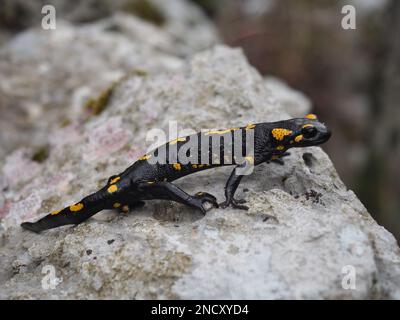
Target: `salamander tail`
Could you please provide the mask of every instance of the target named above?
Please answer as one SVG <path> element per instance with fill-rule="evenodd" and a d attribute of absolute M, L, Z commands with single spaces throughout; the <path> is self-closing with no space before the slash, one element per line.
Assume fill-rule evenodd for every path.
<path fill-rule="evenodd" d="M 101 190 L 86 197 L 77 203 L 59 210 L 52 212 L 35 222 L 25 222 L 21 224 L 21 227 L 27 230 L 37 233 L 49 229 L 72 224 L 76 225 L 81 223 L 100 211 L 107 208 L 108 198 L 111 196 L 102 190 Z"/>

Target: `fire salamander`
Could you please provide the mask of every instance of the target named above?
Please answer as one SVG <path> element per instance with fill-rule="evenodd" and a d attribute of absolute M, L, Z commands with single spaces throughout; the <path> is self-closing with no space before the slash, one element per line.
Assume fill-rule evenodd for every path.
<path fill-rule="evenodd" d="M 234 195 L 242 178 L 246 174 L 245 167 L 256 166 L 265 162 L 274 162 L 284 165 L 282 158 L 290 154 L 286 151 L 293 147 L 303 147 L 320 145 L 330 139 L 331 133 L 325 125 L 319 121 L 315 115 L 310 114 L 302 118 L 297 118 L 275 122 L 252 124 L 241 127 L 204 132 L 175 139 L 161 146 L 141 157 L 122 173 L 109 178 L 107 184 L 100 190 L 65 208 L 52 212 L 35 222 L 25 222 L 20 225 L 24 228 L 36 232 L 71 224 L 78 225 L 103 209 L 116 209 L 122 212 L 128 212 L 133 208 L 144 205 L 144 200 L 161 199 L 175 201 L 198 209 L 205 214 L 211 207 L 220 207 L 225 208 L 229 206 L 240 209 L 249 209 L 244 205 L 245 200 L 236 199 Z M 184 176 L 204 170 L 227 165 L 235 166 L 225 186 L 225 201 L 218 205 L 216 197 L 206 192 L 198 192 L 192 196 L 171 182 Z M 183 153 L 189 160 L 181 161 L 180 157 L 171 157 L 173 149 L 179 155 Z M 165 161 L 153 161 L 162 155 L 168 154 Z M 198 147 L 194 152 L 187 145 Z M 238 157 L 237 147 L 241 147 Z"/>

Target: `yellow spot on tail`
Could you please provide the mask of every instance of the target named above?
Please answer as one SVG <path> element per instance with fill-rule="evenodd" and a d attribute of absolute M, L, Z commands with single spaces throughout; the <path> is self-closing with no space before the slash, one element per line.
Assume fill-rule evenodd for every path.
<path fill-rule="evenodd" d="M 254 128 L 257 126 L 254 124 L 248 124 L 245 128 L 245 130 L 249 130 Z"/>
<path fill-rule="evenodd" d="M 79 211 L 84 207 L 82 203 L 79 203 L 72 205 L 69 207 L 70 211 L 74 212 Z"/>
<path fill-rule="evenodd" d="M 124 213 L 128 213 L 129 211 L 129 206 L 128 205 L 124 205 L 122 208 L 122 210 Z"/>
<path fill-rule="evenodd" d="M 232 131 L 238 130 L 240 128 L 229 128 L 231 129 L 222 130 L 218 130 L 206 132 L 205 135 L 216 134 L 223 134 L 228 133 Z"/>
<path fill-rule="evenodd" d="M 179 163 L 174 163 L 173 166 L 175 170 L 181 170 L 181 164 Z"/>
<path fill-rule="evenodd" d="M 178 138 L 173 140 L 169 142 L 170 145 L 174 145 L 178 142 L 182 142 L 186 141 L 186 138 L 184 137 L 182 138 Z"/>
<path fill-rule="evenodd" d="M 208 164 L 192 164 L 192 168 L 200 168 L 210 165 Z"/>
<path fill-rule="evenodd" d="M 282 141 L 285 137 L 286 136 L 290 135 L 292 132 L 293 131 L 281 128 L 276 128 L 272 130 L 272 134 L 275 139 L 279 141 Z"/>
<path fill-rule="evenodd" d="M 302 126 L 302 128 L 313 127 L 313 125 L 311 124 L 306 124 Z"/>
<path fill-rule="evenodd" d="M 115 178 L 110 181 L 110 185 L 113 184 L 114 184 L 120 180 L 122 178 L 119 177 L 117 177 Z"/>
<path fill-rule="evenodd" d="M 112 185 L 106 190 L 110 193 L 112 193 L 118 190 L 118 187 L 116 185 Z"/>
<path fill-rule="evenodd" d="M 315 120 L 317 119 L 317 116 L 314 114 L 308 114 L 304 117 L 308 119 Z"/>
<path fill-rule="evenodd" d="M 279 150 L 283 150 L 286 148 L 284 146 L 280 145 L 279 146 L 278 145 L 276 149 Z"/>
<path fill-rule="evenodd" d="M 156 182 L 154 181 L 149 181 L 146 183 L 150 184 L 154 184 Z"/>
<path fill-rule="evenodd" d="M 112 205 L 114 206 L 112 207 L 117 208 L 121 206 L 121 204 L 117 202 Z"/>
<path fill-rule="evenodd" d="M 58 210 L 51 212 L 51 215 L 55 215 L 59 214 L 62 210 L 61 208 L 60 210 Z"/>
<path fill-rule="evenodd" d="M 294 142 L 299 142 L 303 139 L 303 135 L 300 135 L 296 136 L 294 140 L 296 141 Z"/>
<path fill-rule="evenodd" d="M 245 156 L 245 160 L 252 164 L 254 164 L 254 157 L 250 156 L 247 156 L 246 158 Z"/>
<path fill-rule="evenodd" d="M 151 155 L 144 155 L 137 160 L 140 160 L 141 161 L 150 159 L 151 157 Z"/>

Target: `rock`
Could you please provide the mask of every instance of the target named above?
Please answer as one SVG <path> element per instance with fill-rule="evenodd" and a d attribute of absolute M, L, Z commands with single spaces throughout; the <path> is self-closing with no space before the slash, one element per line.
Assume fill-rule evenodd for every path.
<path fill-rule="evenodd" d="M 281 105 L 282 109 L 293 117 L 301 117 L 308 112 L 311 108 L 311 103 L 309 99 L 302 93 L 288 88 L 287 84 L 280 80 L 274 77 L 265 77 L 265 83 L 266 87 L 270 90 L 272 95 L 275 95 L 277 99 Z"/>
<path fill-rule="evenodd" d="M 174 0 L 165 5 L 165 1 L 147 0 L 138 0 L 134 3 L 151 2 L 164 16 L 163 25 L 156 25 L 133 14 L 140 14 L 132 8 L 130 14 L 119 12 L 94 23 L 75 26 L 61 19 L 63 17 L 72 21 L 78 21 L 67 14 L 74 8 L 64 6 L 57 1 L 53 3 L 64 14 L 57 17 L 57 30 L 41 30 L 36 20 L 35 27 L 21 33 L 13 38 L 0 49 L 0 72 L 7 81 L 0 82 L 0 105 L 2 134 L 0 138 L 0 164 L 8 153 L 22 146 L 33 146 L 37 149 L 47 146 L 49 133 L 52 128 L 81 120 L 87 116 L 85 105 L 89 99 L 96 99 L 101 92 L 126 75 L 132 73 L 146 74 L 175 70 L 182 66 L 184 58 L 199 50 L 207 48 L 218 41 L 215 29 L 198 8 L 183 0 Z M 19 2 L 7 6 L 11 13 L 20 10 L 28 12 L 34 11 L 40 14 L 41 1 L 26 4 Z M 104 5 L 109 8 L 112 2 L 104 0 Z M 78 11 L 81 13 L 86 11 L 86 5 Z M 184 17 L 177 19 L 176 14 L 182 13 Z M 113 10 L 123 6 L 122 2 Z"/>
<path fill-rule="evenodd" d="M 106 88 L 126 74 L 132 72 L 160 72 L 178 68 L 182 65 L 182 61 L 174 56 L 156 52 L 150 47 L 130 41 L 127 37 L 92 27 L 74 27 L 70 25 L 59 23 L 57 30 L 50 32 L 39 30 L 32 30 L 24 32 L 13 39 L 0 53 L 0 71 L 9 79 L 0 85 L 0 107 L 3 116 L 0 121 L 4 132 L 0 139 L 1 149 L 0 158 L 17 146 L 26 145 L 33 145 L 39 147 L 46 144 L 49 131 L 52 127 L 61 125 L 66 122 L 75 121 L 85 116 L 84 109 L 85 102 L 92 97 L 96 97 L 96 93 Z M 41 121 L 45 117 L 46 121 Z"/>
<path fill-rule="evenodd" d="M 176 0 L 167 1 L 161 0 L 150 0 L 165 16 L 166 22 L 163 26 L 165 31 L 174 37 L 176 45 L 175 50 L 179 49 L 183 55 L 189 55 L 195 52 L 213 46 L 219 39 L 216 29 L 212 23 L 206 19 L 201 9 L 188 1 Z"/>
<path fill-rule="evenodd" d="M 4 31 L 6 39 L 7 33 L 11 33 L 31 27 L 39 27 L 44 16 L 41 9 L 46 5 L 51 5 L 55 7 L 57 20 L 63 20 L 77 24 L 97 21 L 111 16 L 117 13 L 125 13 L 132 17 L 138 17 L 141 22 L 141 28 L 145 25 L 154 25 L 162 33 L 168 33 L 181 48 L 185 47 L 186 53 L 202 49 L 216 42 L 217 38 L 214 26 L 207 19 L 200 9 L 189 1 L 183 0 L 171 0 L 167 2 L 163 0 L 77 0 L 73 3 L 61 0 L 32 0 L 28 2 L 21 0 L 2 0 L 2 9 L 0 13 L 0 32 Z M 146 42 L 152 41 L 151 37 L 147 38 Z M 137 33 L 137 29 L 132 32 Z"/>
<path fill-rule="evenodd" d="M 180 69 L 161 74 L 131 75 L 116 85 L 104 111 L 81 126 L 70 126 L 52 130 L 48 156 L 40 165 L 40 170 L 28 180 L 18 181 L 8 178 L 14 169 L 10 163 L 2 169 L 7 188 L 2 216 L 3 229 L 0 234 L 0 299 L 116 298 L 131 299 L 300 299 L 323 298 L 329 299 L 400 298 L 400 251 L 393 236 L 375 222 L 353 192 L 343 184 L 328 157 L 319 147 L 293 150 L 285 166 L 266 164 L 258 166 L 252 176 L 245 177 L 238 191 L 238 197 L 246 198 L 250 208 L 248 212 L 226 209 L 213 209 L 205 216 L 185 206 L 165 201 L 152 201 L 133 212 L 105 219 L 97 216 L 76 227 L 63 227 L 38 235 L 23 231 L 17 225 L 21 220 L 32 219 L 76 201 L 103 185 L 109 176 L 123 170 L 146 150 L 146 134 L 151 128 L 168 129 L 169 121 L 177 120 L 180 128 L 219 128 L 242 125 L 251 122 L 271 121 L 290 117 L 278 97 L 294 96 L 288 87 L 281 87 L 282 92 L 276 96 L 266 87 L 263 79 L 248 63 L 240 50 L 217 45 L 214 49 L 197 54 Z M 223 186 L 232 168 L 222 168 L 187 176 L 176 183 L 190 193 L 206 191 L 216 195 L 219 201 L 223 201 Z M 356 290 L 345 289 L 341 286 L 348 272 L 355 271 Z M 45 270 L 53 270 L 56 281 L 50 282 Z M 16 160 L 28 152 L 12 155 Z M 22 166 L 19 171 L 22 177 L 25 171 Z"/>

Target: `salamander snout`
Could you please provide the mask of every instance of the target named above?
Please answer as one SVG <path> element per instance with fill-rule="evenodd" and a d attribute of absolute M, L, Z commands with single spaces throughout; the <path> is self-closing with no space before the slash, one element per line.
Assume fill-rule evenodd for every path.
<path fill-rule="evenodd" d="M 293 133 L 294 137 L 293 140 L 294 142 L 292 146 L 295 147 L 303 147 L 319 145 L 329 140 L 332 134 L 328 127 L 323 123 L 315 119 L 303 118 L 305 119 L 296 119 L 296 128 Z"/>
<path fill-rule="evenodd" d="M 332 132 L 324 125 L 323 124 L 323 128 L 320 128 L 317 136 L 315 142 L 316 144 L 320 144 L 324 143 L 329 140 L 332 134 Z"/>

